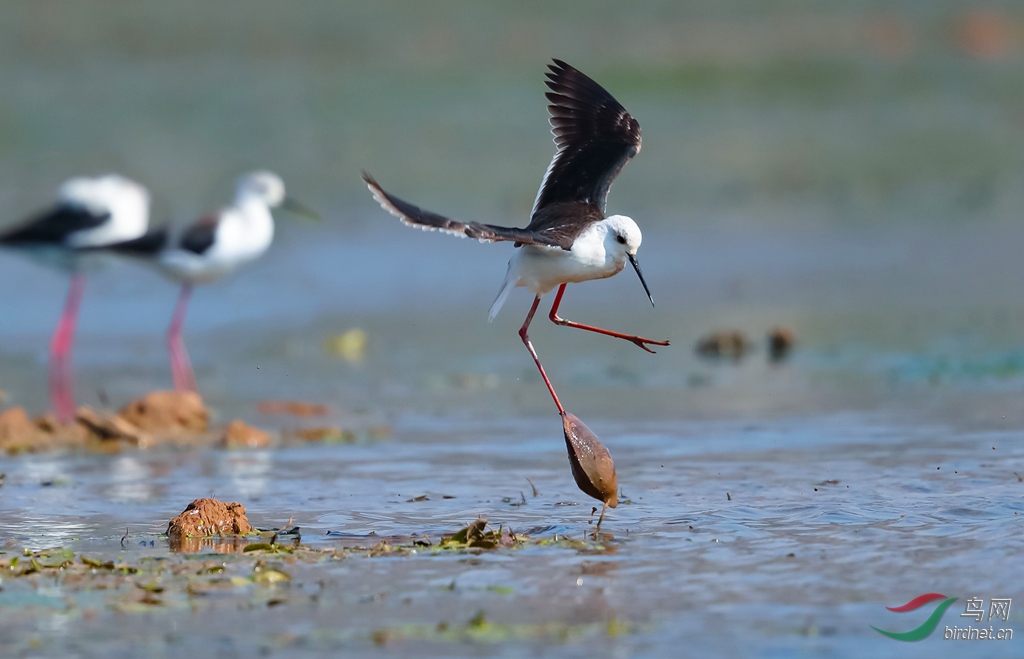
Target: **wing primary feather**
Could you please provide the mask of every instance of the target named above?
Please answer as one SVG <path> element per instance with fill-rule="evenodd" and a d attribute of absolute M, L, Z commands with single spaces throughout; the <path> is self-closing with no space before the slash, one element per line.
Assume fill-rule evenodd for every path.
<path fill-rule="evenodd" d="M 641 135 L 639 124 L 612 95 L 590 78 L 561 60 L 554 59 L 546 74 L 548 110 L 556 152 L 546 172 L 535 200 L 531 217 L 534 223 L 540 210 L 549 205 L 570 202 L 596 206 L 603 212 L 606 205 L 608 190 L 625 163 L 640 151 Z"/>
<path fill-rule="evenodd" d="M 438 231 L 461 237 L 473 238 L 483 242 L 511 241 L 523 244 L 564 247 L 561 243 L 543 235 L 523 229 L 486 224 L 475 222 L 463 223 L 423 209 L 386 192 L 372 176 L 363 171 L 363 179 L 374 198 L 386 211 L 398 218 L 406 225 L 429 231 Z"/>

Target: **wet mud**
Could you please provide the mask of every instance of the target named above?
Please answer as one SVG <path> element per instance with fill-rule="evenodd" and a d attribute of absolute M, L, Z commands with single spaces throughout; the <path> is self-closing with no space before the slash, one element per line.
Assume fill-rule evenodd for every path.
<path fill-rule="evenodd" d="M 347 428 L 332 425 L 281 429 L 277 431 L 267 431 L 236 419 L 224 425 L 211 424 L 211 412 L 195 392 L 155 391 L 133 400 L 116 412 L 99 410 L 86 406 L 79 407 L 72 423 L 62 424 L 50 413 L 31 418 L 23 407 L 13 406 L 0 412 L 0 452 L 10 455 L 56 451 L 115 452 L 128 448 L 149 449 L 161 446 L 217 447 L 231 449 L 262 449 L 293 443 L 327 442 L 332 443 L 352 443 L 382 440 L 391 433 L 387 426 L 376 425 Z M 330 411 L 327 406 L 296 401 L 270 401 L 259 404 L 258 410 L 263 414 L 283 414 L 300 417 L 320 416 Z"/>
<path fill-rule="evenodd" d="M 245 506 L 237 502 L 226 503 L 210 498 L 200 498 L 190 503 L 183 512 L 176 516 L 168 523 L 167 534 L 171 540 L 194 536 L 199 537 L 208 537 L 218 535 L 245 535 L 253 531 L 246 516 Z"/>
<path fill-rule="evenodd" d="M 696 353 L 704 358 L 717 359 L 739 360 L 755 346 L 740 330 L 724 330 L 713 332 L 699 339 L 695 349 Z"/>

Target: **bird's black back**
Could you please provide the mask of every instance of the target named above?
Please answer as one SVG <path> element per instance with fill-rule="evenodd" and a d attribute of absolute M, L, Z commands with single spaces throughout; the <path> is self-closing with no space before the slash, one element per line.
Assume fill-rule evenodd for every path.
<path fill-rule="evenodd" d="M 63 244 L 72 233 L 99 227 L 111 218 L 109 213 L 97 213 L 78 206 L 67 204 L 60 204 L 29 219 L 0 236 L 0 244 L 15 245 L 39 244 L 59 246 Z"/>
<path fill-rule="evenodd" d="M 187 228 L 179 238 L 179 246 L 184 250 L 200 255 L 206 252 L 216 241 L 216 232 L 219 225 L 219 215 L 211 214 L 202 217 Z"/>
<path fill-rule="evenodd" d="M 101 249 L 131 256 L 152 256 L 159 252 L 166 246 L 169 234 L 166 226 L 150 231 L 140 237 L 106 246 Z"/>

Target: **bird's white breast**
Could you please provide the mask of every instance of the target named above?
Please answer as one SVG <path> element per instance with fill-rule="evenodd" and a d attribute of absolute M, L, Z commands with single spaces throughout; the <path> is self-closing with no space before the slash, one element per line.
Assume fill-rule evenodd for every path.
<path fill-rule="evenodd" d="M 601 223 L 595 223 L 580 234 L 574 242 L 571 250 L 538 246 L 524 246 L 513 258 L 511 266 L 517 268 L 519 279 L 517 285 L 525 287 L 538 295 L 543 295 L 562 283 L 574 283 L 610 277 L 621 271 L 625 264 L 625 258 L 619 259 L 605 248 L 607 228 Z"/>
<path fill-rule="evenodd" d="M 210 283 L 239 267 L 262 256 L 272 243 L 274 230 L 272 215 L 264 203 L 249 203 L 230 207 L 223 210 L 215 232 L 214 243 L 201 255 L 176 247 L 162 252 L 159 257 L 160 268 L 169 276 L 179 281 L 200 284 Z"/>

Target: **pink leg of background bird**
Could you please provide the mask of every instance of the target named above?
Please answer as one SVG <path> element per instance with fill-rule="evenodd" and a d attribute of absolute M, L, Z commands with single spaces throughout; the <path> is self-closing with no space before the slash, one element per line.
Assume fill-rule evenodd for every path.
<path fill-rule="evenodd" d="M 187 308 L 193 287 L 187 284 L 182 286 L 169 328 L 167 337 L 174 387 L 176 391 L 198 391 L 192 367 L 182 337 L 182 329 Z"/>
<path fill-rule="evenodd" d="M 69 290 L 63 311 L 50 345 L 50 365 L 49 382 L 51 403 L 60 423 L 69 423 L 74 419 L 75 409 L 71 355 L 77 317 L 85 286 L 85 275 L 81 273 L 74 273 L 71 278 Z"/>

